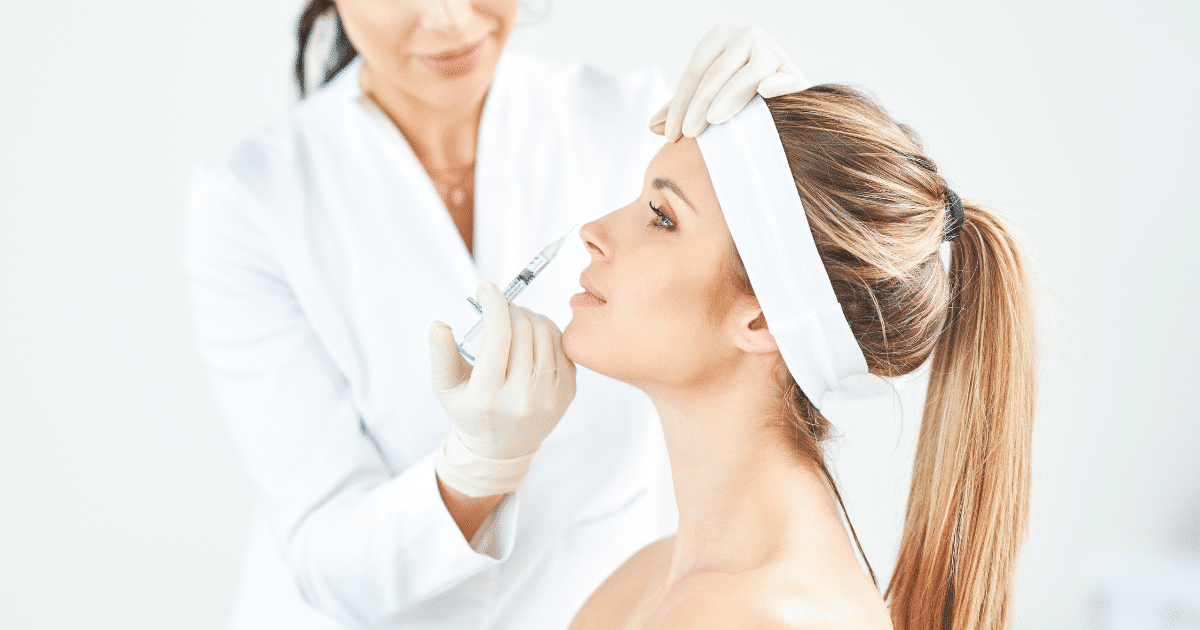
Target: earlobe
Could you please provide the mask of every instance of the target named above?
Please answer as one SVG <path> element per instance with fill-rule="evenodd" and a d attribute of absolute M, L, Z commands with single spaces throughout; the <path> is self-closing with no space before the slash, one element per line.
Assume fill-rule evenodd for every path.
<path fill-rule="evenodd" d="M 735 321 L 735 344 L 742 350 L 751 354 L 766 354 L 778 352 L 778 348 L 775 338 L 769 331 L 766 320 L 758 304 L 756 300 L 752 304 L 748 304 L 737 317 Z"/>

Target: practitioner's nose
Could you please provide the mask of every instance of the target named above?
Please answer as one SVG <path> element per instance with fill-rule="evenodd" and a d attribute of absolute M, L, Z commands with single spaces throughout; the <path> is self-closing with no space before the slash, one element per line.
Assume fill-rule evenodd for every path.
<path fill-rule="evenodd" d="M 423 5 L 421 14 L 423 26 L 436 30 L 442 31 L 450 35 L 456 35 L 471 16 L 472 8 L 469 0 L 427 0 Z"/>

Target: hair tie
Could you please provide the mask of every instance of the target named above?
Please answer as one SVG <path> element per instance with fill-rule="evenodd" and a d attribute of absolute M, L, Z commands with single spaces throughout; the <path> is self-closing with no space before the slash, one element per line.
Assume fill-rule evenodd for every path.
<path fill-rule="evenodd" d="M 947 232 L 943 241 L 950 241 L 954 239 L 958 236 L 964 221 L 964 212 L 961 200 L 958 194 L 952 190 L 947 189 L 945 205 L 947 225 Z"/>

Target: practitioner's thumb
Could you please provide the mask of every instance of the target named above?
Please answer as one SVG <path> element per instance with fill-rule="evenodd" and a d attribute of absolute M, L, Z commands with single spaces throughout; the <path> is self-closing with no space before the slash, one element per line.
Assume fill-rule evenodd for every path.
<path fill-rule="evenodd" d="M 431 325 L 429 335 L 431 366 L 431 383 L 435 392 L 440 392 L 452 389 L 469 378 L 471 367 L 460 354 L 456 346 L 451 328 L 438 320 Z"/>
<path fill-rule="evenodd" d="M 669 100 L 667 103 L 650 118 L 648 126 L 651 132 L 660 135 L 664 135 L 665 131 L 665 126 L 671 103 Z"/>

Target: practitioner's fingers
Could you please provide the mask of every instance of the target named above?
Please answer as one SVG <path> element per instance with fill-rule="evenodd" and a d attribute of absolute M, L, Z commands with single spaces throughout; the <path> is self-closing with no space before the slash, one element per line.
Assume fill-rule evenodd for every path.
<path fill-rule="evenodd" d="M 749 57 L 745 64 L 738 69 L 712 97 L 710 106 L 705 113 L 707 124 L 720 124 L 726 122 L 743 109 L 758 92 L 763 79 L 772 75 L 777 69 L 779 65 L 773 54 L 766 54 L 765 47 L 756 42 L 751 45 Z M 685 123 L 685 134 L 688 127 Z"/>
<path fill-rule="evenodd" d="M 749 42 L 738 40 L 731 43 L 719 57 L 714 61 L 705 74 L 700 85 L 694 95 L 682 122 L 681 133 L 687 137 L 696 137 L 707 125 L 708 112 L 716 96 L 732 77 L 751 60 L 751 47 Z"/>
<path fill-rule="evenodd" d="M 781 72 L 765 78 L 759 85 L 757 92 L 765 98 L 770 98 L 786 94 L 791 94 L 799 92 L 811 87 L 811 83 L 802 75 L 798 76 L 787 73 Z"/>
<path fill-rule="evenodd" d="M 650 132 L 660 135 L 664 135 L 666 119 L 672 102 L 668 101 L 663 107 L 650 117 L 648 125 Z"/>
<path fill-rule="evenodd" d="M 681 138 L 683 121 L 693 97 L 709 67 L 724 51 L 729 29 L 719 25 L 710 30 L 697 45 L 681 78 L 670 104 L 668 113 L 664 123 L 664 134 L 667 140 L 673 142 Z"/>
<path fill-rule="evenodd" d="M 454 340 L 453 332 L 449 326 L 439 321 L 435 321 L 431 326 L 429 333 L 430 354 L 431 362 L 431 383 L 435 392 L 446 392 L 460 385 L 470 377 L 471 367 L 459 353 Z"/>
<path fill-rule="evenodd" d="M 566 356 L 563 344 L 561 331 L 553 322 L 549 322 L 552 327 L 553 345 L 555 354 L 556 376 L 560 388 L 568 392 L 569 400 L 574 398 L 576 385 L 576 365 Z"/>
<path fill-rule="evenodd" d="M 531 320 L 534 325 L 534 368 L 533 379 L 540 380 L 548 377 L 552 379 L 557 368 L 554 331 L 558 330 L 556 326 L 547 316 L 531 313 Z"/>
<path fill-rule="evenodd" d="M 507 381 L 523 385 L 528 382 L 534 368 L 534 332 L 531 320 L 532 313 L 521 307 L 513 305 L 510 309 L 510 315 L 512 323 L 512 338 L 508 363 Z"/>
<path fill-rule="evenodd" d="M 482 308 L 483 326 L 481 346 L 468 385 L 469 390 L 479 393 L 497 391 L 505 381 L 509 359 L 512 331 L 509 304 L 497 286 L 489 281 L 479 284 L 476 294 L 477 300 Z"/>
<path fill-rule="evenodd" d="M 779 45 L 772 42 L 775 53 L 782 61 L 777 72 L 763 79 L 759 84 L 758 93 L 765 98 L 771 98 L 777 96 L 799 92 L 812 87 L 812 83 Z"/>

